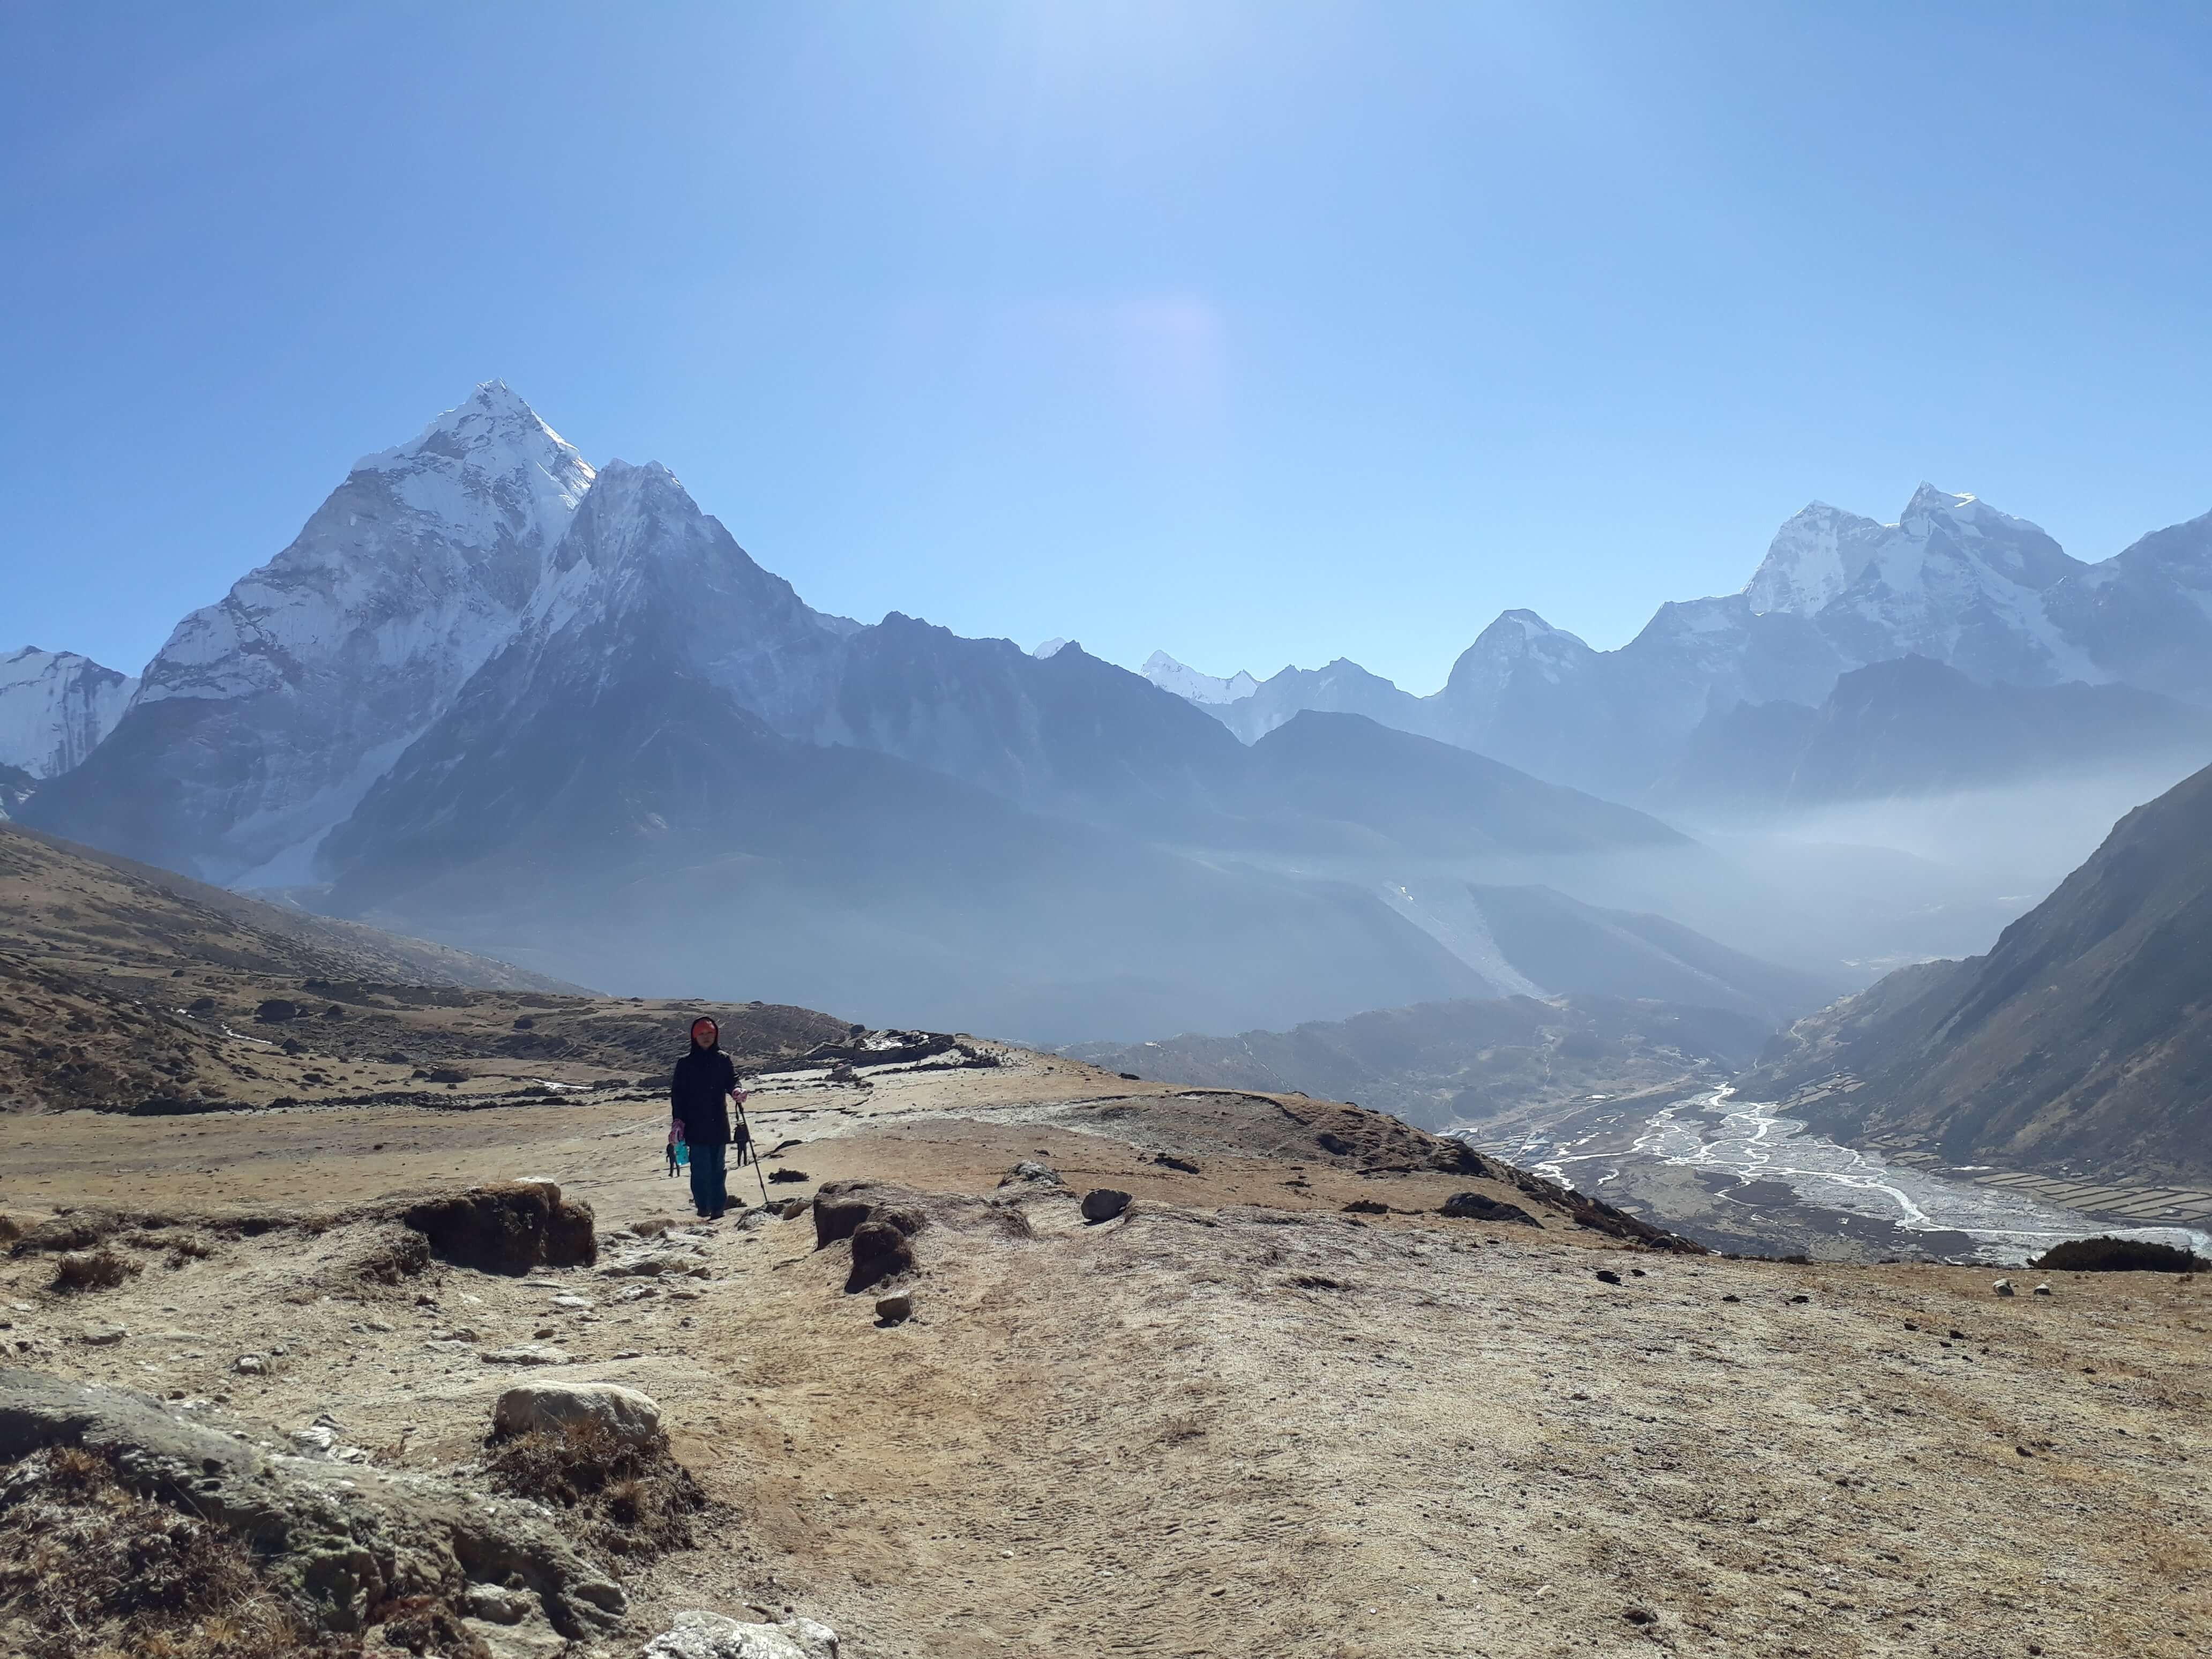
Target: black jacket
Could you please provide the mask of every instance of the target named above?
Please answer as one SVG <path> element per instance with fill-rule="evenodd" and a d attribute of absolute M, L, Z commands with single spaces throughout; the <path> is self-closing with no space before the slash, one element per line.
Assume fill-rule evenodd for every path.
<path fill-rule="evenodd" d="M 704 1050 L 695 1046 L 675 1066 L 671 1090 L 672 1116 L 684 1123 L 685 1141 L 693 1145 L 728 1145 L 732 1138 L 726 1097 L 738 1086 L 734 1063 L 718 1048 Z"/>

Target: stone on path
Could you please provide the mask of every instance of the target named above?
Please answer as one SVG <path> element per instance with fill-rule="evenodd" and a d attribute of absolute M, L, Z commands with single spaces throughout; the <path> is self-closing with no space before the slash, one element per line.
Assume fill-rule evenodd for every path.
<path fill-rule="evenodd" d="M 643 1659 L 839 1659 L 839 1638 L 830 1627 L 803 1617 L 773 1625 L 743 1623 L 724 1615 L 703 1611 L 689 1611 L 678 1614 L 671 1629 L 650 1641 L 643 1650 Z"/>
<path fill-rule="evenodd" d="M 494 1406 L 493 1429 L 500 1436 L 519 1435 L 542 1429 L 558 1429 L 576 1422 L 591 1422 L 625 1446 L 641 1446 L 652 1441 L 661 1429 L 661 1417 L 657 1403 L 643 1393 L 615 1383 L 595 1382 L 532 1382 L 509 1388 L 499 1395 Z"/>
<path fill-rule="evenodd" d="M 1098 1223 L 1113 1219 L 1123 1214 L 1132 1201 L 1132 1194 L 1118 1189 L 1099 1188 L 1085 1193 L 1081 1203 L 1081 1213 L 1086 1221 Z"/>
<path fill-rule="evenodd" d="M 519 1366 L 540 1365 L 560 1366 L 571 1363 L 571 1356 L 565 1351 L 536 1343 L 484 1351 L 480 1357 L 485 1364 Z"/>
<path fill-rule="evenodd" d="M 912 1297 L 906 1293 L 898 1293 L 878 1298 L 874 1306 L 878 1319 L 886 1323 L 900 1323 L 912 1316 L 915 1310 Z"/>

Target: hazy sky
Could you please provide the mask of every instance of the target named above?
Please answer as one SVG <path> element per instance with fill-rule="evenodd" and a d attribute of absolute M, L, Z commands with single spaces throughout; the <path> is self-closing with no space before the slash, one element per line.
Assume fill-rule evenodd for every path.
<path fill-rule="evenodd" d="M 69 3 L 0 12 L 0 650 L 34 641 L 137 669 L 179 617 L 280 549 L 357 455 L 404 440 L 483 378 L 503 376 L 592 459 L 664 460 L 757 557 L 818 606 L 872 620 L 890 608 L 1027 644 L 1059 634 L 1133 665 L 1157 646 L 1216 672 L 1352 657 L 1425 691 L 1500 608 L 1526 605 L 1607 647 L 1629 637 L 1660 601 L 1741 586 L 1778 521 L 1814 496 L 1890 519 L 1923 477 L 2037 520 L 2084 557 L 2212 507 L 2212 40 L 2199 7 L 1187 3 L 144 6 Z"/>

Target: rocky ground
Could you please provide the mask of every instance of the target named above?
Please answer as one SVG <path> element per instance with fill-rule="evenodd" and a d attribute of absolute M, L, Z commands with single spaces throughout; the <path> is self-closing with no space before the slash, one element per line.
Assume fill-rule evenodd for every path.
<path fill-rule="evenodd" d="M 751 1169 L 732 1176 L 756 1212 L 702 1225 L 663 1167 L 659 1100 L 615 1088 L 452 1110 L 403 1103 L 133 1119 L 84 1112 L 0 1115 L 0 1210 L 21 1225 L 130 1223 L 104 1247 L 133 1268 L 112 1289 L 57 1291 L 57 1254 L 26 1248 L 0 1262 L 0 1340 L 17 1368 L 143 1393 L 175 1419 L 240 1433 L 311 1477 L 486 1487 L 493 1401 L 520 1381 L 615 1382 L 649 1396 L 706 1499 L 689 1547 L 653 1558 L 569 1547 L 623 1593 L 617 1620 L 574 1632 L 575 1653 L 635 1655 L 686 1611 L 822 1620 L 859 1659 L 1018 1653 L 1364 1656 L 1626 1654 L 2195 1656 L 2212 1649 L 2206 1374 L 2212 1307 L 2203 1278 L 2064 1275 L 1998 1297 L 1989 1273 L 1923 1266 L 1812 1267 L 1677 1253 L 1481 1164 L 1386 1119 L 1295 1097 L 1181 1090 L 987 1043 L 913 1059 L 774 1073 L 751 1103 L 780 1213 L 763 1209 Z M 519 1178 L 546 1179 L 596 1212 L 598 1261 L 511 1276 L 392 1256 L 397 1213 L 427 1193 Z M 853 1293 L 854 1241 L 819 1242 L 811 1199 L 830 1182 L 911 1234 L 912 1272 Z M 497 1655 L 552 1655 L 567 1641 L 536 1599 L 518 1624 L 472 1616 L 460 1632 Z M 1132 1195 L 1113 1219 L 1085 1221 L 1079 1196 L 1099 1188 Z M 910 1318 L 878 1318 L 884 1292 L 910 1294 Z"/>

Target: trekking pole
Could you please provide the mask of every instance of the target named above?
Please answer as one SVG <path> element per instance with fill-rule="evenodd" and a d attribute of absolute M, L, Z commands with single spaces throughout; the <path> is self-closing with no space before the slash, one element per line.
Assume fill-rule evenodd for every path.
<path fill-rule="evenodd" d="M 762 1173 L 757 1146 L 750 1133 L 742 1099 L 738 1099 L 736 1103 L 739 1128 L 744 1138 L 746 1154 L 756 1170 L 757 1180 L 759 1183 L 763 1206 L 768 1203 L 764 1176 Z"/>

